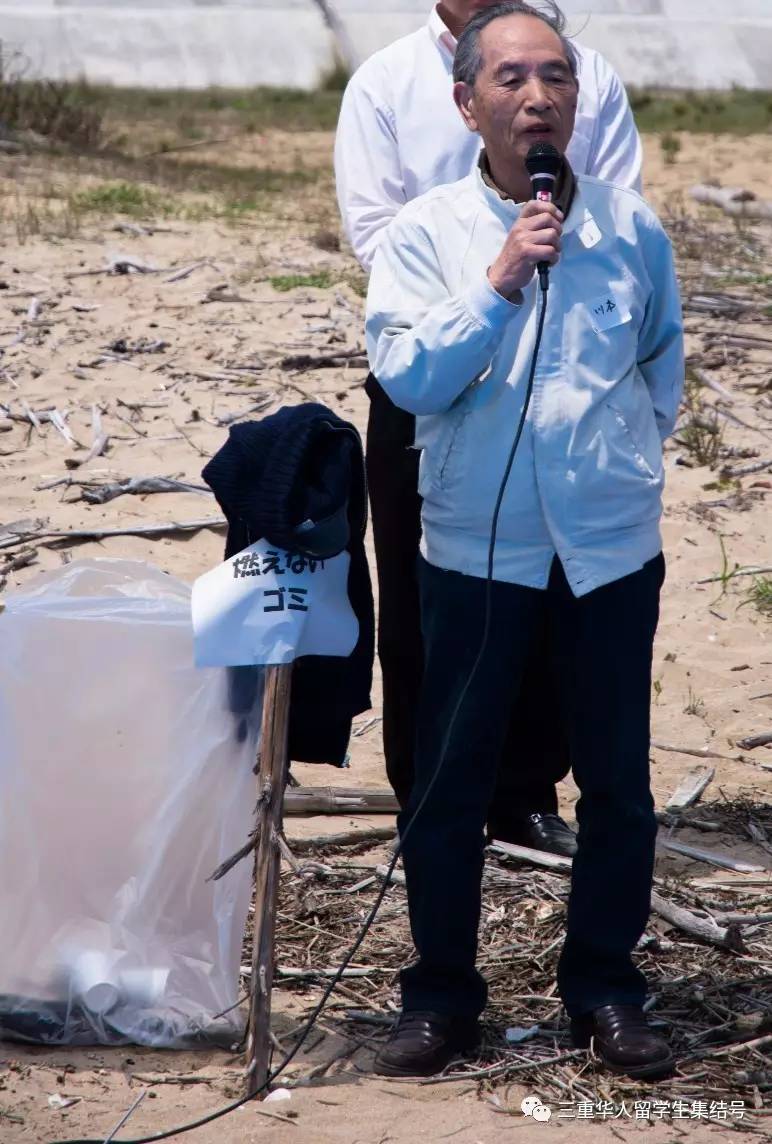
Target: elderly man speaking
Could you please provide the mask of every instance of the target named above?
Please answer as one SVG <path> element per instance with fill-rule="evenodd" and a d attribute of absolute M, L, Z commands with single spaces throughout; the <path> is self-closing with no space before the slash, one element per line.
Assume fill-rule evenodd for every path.
<path fill-rule="evenodd" d="M 483 136 L 480 164 L 467 178 L 417 197 L 388 225 L 375 257 L 366 306 L 370 368 L 395 404 L 417 415 L 423 535 L 419 571 L 426 664 L 418 717 L 415 785 L 399 821 L 416 963 L 401 973 L 403 1011 L 395 1031 L 376 1059 L 377 1070 L 390 1075 L 434 1073 L 476 1042 L 487 987 L 475 967 L 485 821 L 513 694 L 524 671 L 531 632 L 544 617 L 550 626 L 577 787 L 578 840 L 558 982 L 577 1046 L 591 1042 L 610 1067 L 638 1078 L 665 1075 L 673 1066 L 668 1044 L 648 1026 L 642 1010 L 647 983 L 630 956 L 648 920 L 656 828 L 648 765 L 651 658 L 664 568 L 659 525 L 663 482 L 662 441 L 674 426 L 683 380 L 682 324 L 671 246 L 656 217 L 635 192 L 573 172 L 561 158 L 554 202 L 532 201 L 526 157 L 535 142 L 552 144 L 562 156 L 572 132 L 577 101 L 575 61 L 558 10 L 546 13 L 510 0 L 478 12 L 460 36 L 454 63 L 454 97 L 467 127 Z M 536 264 L 549 264 L 549 292 L 541 293 Z"/>

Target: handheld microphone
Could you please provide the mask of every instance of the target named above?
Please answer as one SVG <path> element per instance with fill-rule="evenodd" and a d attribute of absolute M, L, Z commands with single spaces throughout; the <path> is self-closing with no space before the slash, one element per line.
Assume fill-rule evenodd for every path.
<path fill-rule="evenodd" d="M 535 143 L 530 147 L 525 160 L 525 165 L 530 177 L 532 189 L 532 198 L 539 201 L 552 202 L 558 174 L 562 163 L 562 157 L 555 147 L 548 143 Z M 539 261 L 537 265 L 540 287 L 545 292 L 548 287 L 549 262 Z"/>

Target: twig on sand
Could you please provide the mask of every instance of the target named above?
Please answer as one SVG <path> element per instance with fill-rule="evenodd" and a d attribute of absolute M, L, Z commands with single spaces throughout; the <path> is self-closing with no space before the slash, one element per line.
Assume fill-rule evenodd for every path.
<path fill-rule="evenodd" d="M 117 536 L 143 536 L 148 537 L 165 536 L 176 533 L 194 532 L 206 529 L 221 529 L 228 525 L 224 517 L 210 517 L 201 520 L 187 521 L 174 521 L 145 525 L 138 525 L 121 528 L 56 530 L 43 529 L 11 534 L 0 534 L 0 550 L 35 541 L 46 547 L 54 546 L 60 542 L 75 543 L 100 540 Z"/>
<path fill-rule="evenodd" d="M 360 348 L 335 351 L 329 353 L 315 354 L 299 354 L 286 356 L 280 363 L 282 369 L 302 372 L 313 369 L 324 368 L 333 368 L 345 365 L 365 366 L 367 361 L 366 352 Z"/>
<path fill-rule="evenodd" d="M 650 742 L 651 747 L 659 750 L 684 754 L 700 758 L 715 758 L 727 761 L 738 761 L 735 757 L 716 752 L 708 748 L 693 748 L 685 746 L 666 743 L 652 738 Z M 716 577 L 718 581 L 722 577 Z"/>
<path fill-rule="evenodd" d="M 772 743 L 772 731 L 768 731 L 742 739 L 737 741 L 737 745 L 744 750 L 752 750 L 760 746 L 765 746 Z"/>
<path fill-rule="evenodd" d="M 721 927 L 710 917 L 702 918 L 666 899 L 655 890 L 651 892 L 651 909 L 666 921 L 694 937 L 720 947 L 742 953 L 744 947 L 738 931 L 733 926 Z"/>
<path fill-rule="evenodd" d="M 298 852 L 303 852 L 313 849 L 328 847 L 354 846 L 364 844 L 371 844 L 378 841 L 390 841 L 395 835 L 396 831 L 394 827 L 374 827 L 369 829 L 357 830 L 335 834 L 314 836 L 309 838 L 293 838 L 293 848 Z"/>

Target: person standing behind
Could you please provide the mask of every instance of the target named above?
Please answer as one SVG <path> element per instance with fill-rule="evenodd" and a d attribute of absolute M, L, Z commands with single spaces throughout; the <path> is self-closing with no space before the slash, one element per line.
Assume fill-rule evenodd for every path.
<path fill-rule="evenodd" d="M 436 186 L 457 181 L 474 169 L 480 149 L 480 136 L 468 130 L 453 101 L 453 64 L 457 38 L 474 13 L 491 6 L 492 0 L 446 0 L 431 11 L 426 25 L 371 56 L 355 73 L 344 92 L 335 143 L 335 170 L 338 199 L 345 232 L 362 267 L 369 272 L 383 231 L 403 205 Z M 414 416 L 396 407 L 371 373 L 364 386 L 371 400 L 367 433 L 367 467 L 379 585 L 378 649 L 383 681 L 383 738 L 387 775 L 402 807 L 406 806 L 413 780 L 416 711 L 423 666 L 417 572 L 421 504 Z M 535 630 L 528 665 L 514 705 L 488 821 L 489 834 L 497 838 L 571 856 L 576 850 L 575 835 L 558 815 L 556 785 L 570 770 L 567 739 L 549 663 L 546 630 Z M 593 50 L 575 45 L 579 86 L 577 116 L 567 153 L 573 170 L 640 191 L 641 144 L 622 82 L 605 59 Z"/>

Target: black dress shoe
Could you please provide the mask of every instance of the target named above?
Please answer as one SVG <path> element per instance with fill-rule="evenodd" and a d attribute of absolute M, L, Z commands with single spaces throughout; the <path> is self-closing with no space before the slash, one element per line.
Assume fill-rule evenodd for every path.
<path fill-rule="evenodd" d="M 588 1048 L 592 1040 L 595 1051 L 612 1071 L 638 1079 L 654 1079 L 670 1075 L 674 1067 L 674 1058 L 667 1041 L 650 1027 L 641 1007 L 628 1004 L 608 1004 L 571 1020 L 571 1029 L 574 1046 Z"/>
<path fill-rule="evenodd" d="M 476 1018 L 448 1016 L 431 1012 L 407 1012 L 400 1016 L 397 1026 L 384 1047 L 380 1049 L 375 1058 L 374 1069 L 379 1074 L 391 1076 L 429 1076 L 441 1072 L 456 1054 L 473 1049 L 479 1044 L 480 1036 L 479 1026 Z"/>
<path fill-rule="evenodd" d="M 576 835 L 562 818 L 556 814 L 536 812 L 524 820 L 504 823 L 490 822 L 489 833 L 496 840 L 527 846 L 533 849 L 554 853 L 571 858 L 576 854 L 577 844 Z"/>

